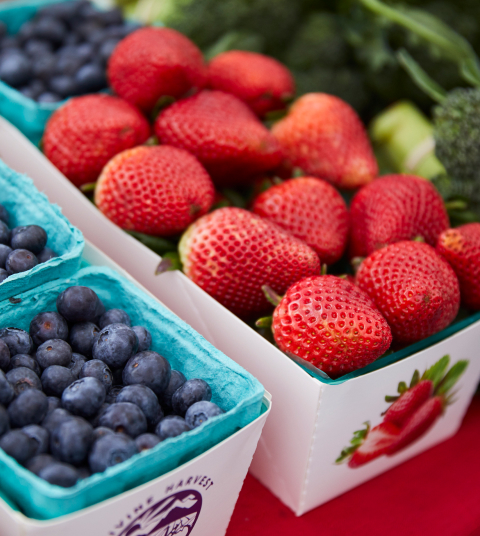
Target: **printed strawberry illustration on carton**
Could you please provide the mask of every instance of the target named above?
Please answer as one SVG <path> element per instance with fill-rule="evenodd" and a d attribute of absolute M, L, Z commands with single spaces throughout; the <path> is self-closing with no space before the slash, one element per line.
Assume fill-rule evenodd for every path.
<path fill-rule="evenodd" d="M 354 468 L 359 467 L 383 455 L 391 456 L 411 445 L 429 431 L 446 410 L 447 406 L 453 403 L 455 393 L 452 389 L 468 366 L 468 361 L 462 359 L 456 363 L 447 371 L 450 361 L 450 356 L 446 355 L 420 376 L 418 369 L 414 373 L 409 386 L 403 381 L 398 384 L 398 396 L 385 396 L 386 402 L 391 402 L 390 406 L 382 415 L 384 421 L 372 428 L 369 422 L 365 422 L 365 429 L 355 431 L 349 447 L 344 448 L 335 463 L 339 464 L 347 462 L 349 467 Z"/>

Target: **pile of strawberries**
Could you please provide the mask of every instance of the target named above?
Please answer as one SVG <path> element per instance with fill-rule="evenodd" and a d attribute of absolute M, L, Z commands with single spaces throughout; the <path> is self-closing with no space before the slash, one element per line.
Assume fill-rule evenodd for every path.
<path fill-rule="evenodd" d="M 222 52 L 206 65 L 199 49 L 183 35 L 169 28 L 142 28 L 121 41 L 112 54 L 108 67 L 109 84 L 117 96 L 97 95 L 73 98 L 50 118 L 43 141 L 45 154 L 78 188 L 95 182 L 95 203 L 106 216 L 126 230 L 163 237 L 180 237 L 179 252 L 185 274 L 231 311 L 248 322 L 273 311 L 268 297 L 278 296 L 271 326 L 276 343 L 285 353 L 307 361 L 333 378 L 370 364 L 393 346 L 398 348 L 430 336 L 448 326 L 457 316 L 461 298 L 467 308 L 480 310 L 480 223 L 451 230 L 442 198 L 428 181 L 411 175 L 378 176 L 378 167 L 365 130 L 354 110 L 339 98 L 319 92 L 305 95 L 286 108 L 296 92 L 291 74 L 282 64 L 264 55 L 241 51 Z M 247 209 L 228 206 L 211 211 L 215 202 L 222 199 L 221 189 L 253 187 L 266 181 L 272 186 L 255 197 Z M 353 259 L 357 275 L 321 275 L 322 264 L 338 274 L 339 260 Z M 339 191 L 355 191 L 349 208 Z M 268 118 L 283 111 L 285 116 L 268 128 Z"/>

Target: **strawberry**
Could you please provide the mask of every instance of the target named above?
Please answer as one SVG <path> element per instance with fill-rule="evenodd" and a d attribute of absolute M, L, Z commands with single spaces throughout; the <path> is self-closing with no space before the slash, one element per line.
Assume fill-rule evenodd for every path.
<path fill-rule="evenodd" d="M 404 240 L 412 240 L 417 237 L 421 237 L 426 243 L 435 246 L 440 233 L 449 227 L 449 221 L 443 200 L 433 185 L 423 178 L 412 175 L 387 175 L 379 178 L 359 191 L 353 198 L 350 209 L 352 230 L 351 236 L 350 251 L 352 257 L 364 257 L 376 250 L 387 245 Z"/>
<path fill-rule="evenodd" d="M 341 278 L 331 275 L 322 275 L 307 278 L 299 281 L 289 288 L 274 312 L 272 327 L 274 338 L 280 350 L 307 361 L 331 377 L 337 377 L 366 366 L 378 358 L 389 348 L 392 338 L 389 326 L 368 296 L 356 286 Z"/>
<path fill-rule="evenodd" d="M 435 249 L 424 243 L 409 241 L 403 241 L 385 247 L 373 253 L 362 262 L 357 273 L 357 283 L 372 299 L 391 327 L 394 340 L 397 344 L 409 344 L 423 339 L 447 327 L 455 319 L 460 303 L 460 296 L 458 280 L 449 264 L 436 253 Z"/>
<path fill-rule="evenodd" d="M 168 236 L 180 233 L 197 218 L 205 214 L 212 205 L 214 197 L 214 187 L 206 171 L 194 156 L 181 149 L 165 146 L 156 146 L 152 147 L 142 146 L 125 151 L 113 158 L 104 169 L 95 189 L 95 202 L 99 209 L 111 220 L 122 228 L 152 235 Z"/>
<path fill-rule="evenodd" d="M 427 400 L 431 397 L 434 388 L 432 380 L 423 380 L 421 381 L 405 391 L 394 401 L 384 415 L 384 422 L 390 422 L 401 428 L 416 410 Z"/>
<path fill-rule="evenodd" d="M 374 179 L 378 172 L 378 167 L 366 132 L 357 114 L 348 104 L 337 97 L 322 93 L 311 93 L 303 96 L 295 101 L 286 117 L 277 122 L 272 129 L 272 133 L 280 144 L 284 152 L 288 165 L 301 168 L 304 173 L 326 179 L 341 188 L 352 189 L 365 185 Z"/>
<path fill-rule="evenodd" d="M 145 142 L 150 137 L 150 127 L 147 121 L 136 108 L 122 99 L 102 94 L 97 94 L 73 98 L 53 114 L 47 123 L 43 139 L 43 147 L 45 155 L 67 178 L 77 186 L 96 181 L 104 165 L 115 155 L 125 150 Z"/>
<path fill-rule="evenodd" d="M 285 109 L 287 102 L 293 98 L 295 91 L 295 85 L 293 77 L 288 69 L 275 59 L 258 53 L 239 50 L 231 50 L 218 55 L 211 60 L 208 67 L 208 83 L 210 88 L 233 94 L 248 105 L 254 113 L 263 118 L 268 112 Z"/>
<path fill-rule="evenodd" d="M 475 310 L 480 310 L 480 223 L 471 223 L 453 229 L 449 229 L 445 231 L 439 236 L 436 249 L 438 253 L 442 255 L 452 267 L 456 274 L 459 280 L 461 297 L 463 304 L 468 308 Z"/>
<path fill-rule="evenodd" d="M 111 87 L 118 95 L 146 112 L 152 111 L 160 98 L 166 96 L 178 98 L 190 90 L 202 87 L 206 80 L 206 69 L 201 52 L 192 41 L 177 31 L 169 28 L 148 27 L 137 30 L 121 41 L 112 54 L 108 64 L 108 76 Z"/>
<path fill-rule="evenodd" d="M 303 240 L 316 251 L 323 263 L 330 264 L 334 263 L 340 259 L 345 249 L 348 237 L 349 219 L 347 208 L 343 198 L 330 184 L 320 179 L 309 177 L 303 177 L 285 181 L 281 184 L 271 187 L 255 199 L 252 209 L 258 215 L 268 219 L 290 232 L 298 238 Z"/>
<path fill-rule="evenodd" d="M 282 157 L 278 143 L 248 107 L 234 96 L 218 91 L 204 90 L 195 96 L 179 101 L 162 111 L 155 122 L 155 132 L 160 142 L 185 149 L 195 155 L 203 164 L 217 185 L 226 185 L 253 180 L 254 176 L 278 166 Z"/>
<path fill-rule="evenodd" d="M 272 309 L 262 291 L 262 285 L 269 285 L 277 292 L 282 293 L 297 280 L 320 272 L 320 262 L 315 252 L 304 243 L 273 224 L 243 209 L 227 207 L 215 211 L 201 218 L 186 231 L 179 244 L 179 251 L 185 274 L 209 294 L 241 318 L 249 318 Z"/>

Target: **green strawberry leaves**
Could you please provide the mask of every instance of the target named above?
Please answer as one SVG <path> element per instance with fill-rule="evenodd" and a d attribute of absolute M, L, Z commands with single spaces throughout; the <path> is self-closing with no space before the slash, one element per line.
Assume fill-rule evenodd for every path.
<path fill-rule="evenodd" d="M 360 430 L 355 431 L 353 437 L 350 442 L 350 446 L 345 448 L 341 451 L 340 456 L 336 459 L 335 463 L 340 464 L 349 459 L 354 452 L 362 445 L 369 432 L 371 427 L 369 421 L 365 422 L 365 428 Z"/>
<path fill-rule="evenodd" d="M 438 384 L 435 390 L 435 395 L 447 395 L 451 389 L 456 383 L 467 367 L 469 362 L 465 360 L 461 360 L 454 364 L 443 378 Z"/>
<path fill-rule="evenodd" d="M 447 369 L 450 361 L 450 355 L 445 355 L 436 363 L 425 372 L 422 377 L 422 381 L 424 379 L 431 380 L 433 384 L 435 389 L 444 376 Z"/>

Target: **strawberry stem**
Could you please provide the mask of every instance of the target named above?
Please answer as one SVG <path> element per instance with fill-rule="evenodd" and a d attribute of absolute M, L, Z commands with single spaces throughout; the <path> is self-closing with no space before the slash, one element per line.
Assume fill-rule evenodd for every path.
<path fill-rule="evenodd" d="M 322 264 L 321 269 L 321 275 L 327 275 L 327 272 L 328 268 L 327 264 L 323 263 L 325 264 Z"/>
<path fill-rule="evenodd" d="M 420 374 L 418 370 L 415 370 L 414 375 L 413 373 L 412 379 L 410 384 L 410 388 L 414 387 L 419 381 L 420 379 Z"/>
<path fill-rule="evenodd" d="M 351 265 L 355 275 L 360 267 L 360 266 L 364 259 L 364 257 L 353 257 L 351 261 Z"/>
<path fill-rule="evenodd" d="M 266 316 L 268 317 L 263 317 L 259 319 L 255 322 L 255 325 L 260 328 L 268 328 L 272 326 L 273 318 L 272 316 Z"/>
<path fill-rule="evenodd" d="M 89 183 L 83 184 L 80 188 L 80 190 L 84 193 L 89 193 L 94 191 L 96 187 L 96 182 L 91 182 L 93 183 Z"/>
<path fill-rule="evenodd" d="M 270 303 L 276 307 L 278 306 L 282 298 L 282 296 L 281 296 L 274 291 L 270 286 L 266 285 L 264 285 L 263 287 L 262 285 L 262 290 L 266 298 Z"/>

